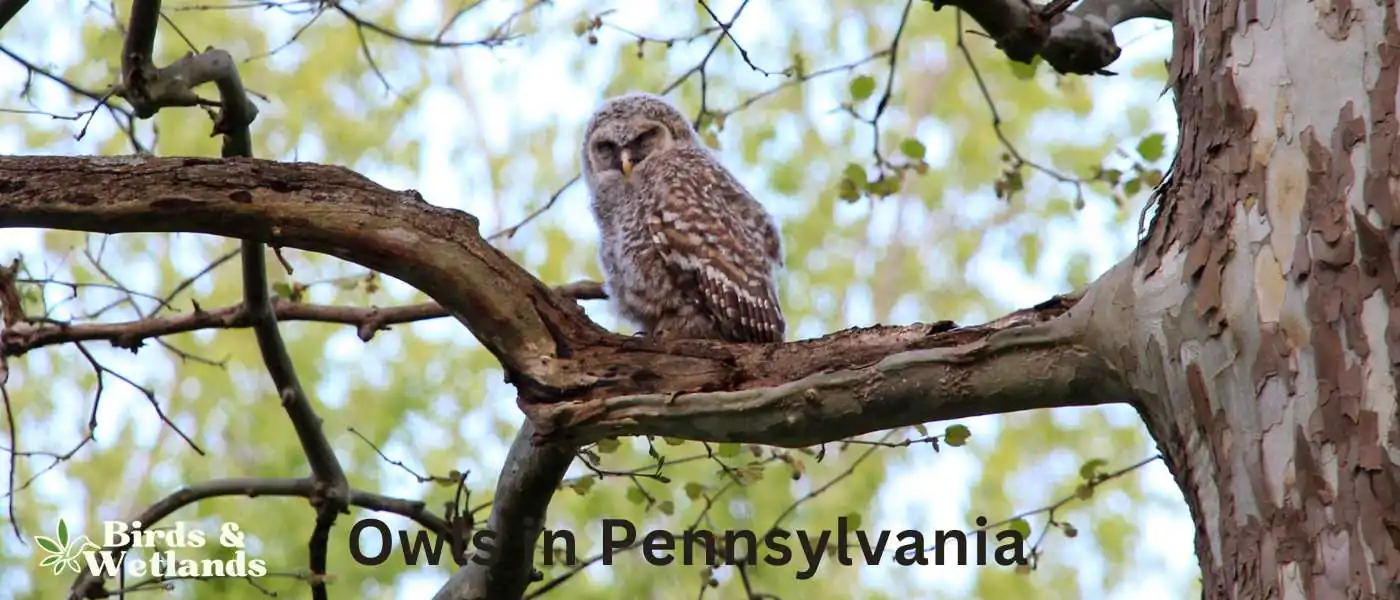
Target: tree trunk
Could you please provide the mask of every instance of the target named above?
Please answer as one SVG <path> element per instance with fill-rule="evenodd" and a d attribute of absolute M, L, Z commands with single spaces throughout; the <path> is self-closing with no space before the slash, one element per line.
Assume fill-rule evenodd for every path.
<path fill-rule="evenodd" d="M 1206 598 L 1287 599 L 1400 598 L 1400 431 L 1396 395 L 1400 363 L 1400 236 L 1397 231 L 1400 148 L 1396 110 L 1400 63 L 1400 21 L 1395 0 L 1291 2 L 1248 0 L 1192 0 L 1176 11 L 1172 78 L 1177 95 L 1181 134 L 1174 172 L 1165 184 L 1130 287 L 1121 285 L 1122 311 L 1133 311 L 1133 341 L 1106 349 L 1121 354 L 1147 423 L 1185 495 L 1197 527 L 1197 550 Z"/>

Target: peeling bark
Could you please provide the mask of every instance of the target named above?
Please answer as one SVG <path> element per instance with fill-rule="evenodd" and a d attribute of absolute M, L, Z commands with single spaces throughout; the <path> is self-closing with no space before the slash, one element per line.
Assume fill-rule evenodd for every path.
<path fill-rule="evenodd" d="M 1400 374 L 1400 237 L 1397 233 L 1397 79 L 1400 75 L 1400 25 L 1395 2 L 1268 3 L 1256 0 L 1192 1 L 1177 19 L 1173 72 L 1181 123 L 1180 151 L 1140 261 L 1133 302 L 1140 329 L 1125 349 L 1140 361 L 1124 364 L 1130 382 L 1148 408 L 1145 417 L 1182 489 L 1197 524 L 1197 548 L 1207 598 L 1396 598 L 1400 596 L 1400 424 L 1395 385 Z"/>

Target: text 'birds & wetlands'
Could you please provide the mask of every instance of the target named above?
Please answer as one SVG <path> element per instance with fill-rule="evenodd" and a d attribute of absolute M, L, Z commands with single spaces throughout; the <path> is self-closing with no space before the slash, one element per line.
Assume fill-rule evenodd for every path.
<path fill-rule="evenodd" d="M 642 529 L 626 519 L 602 519 L 597 530 L 586 537 L 601 541 L 596 549 L 582 548 L 574 531 L 545 529 L 540 536 L 540 564 L 573 566 L 596 562 L 610 567 L 618 557 L 636 551 L 646 563 L 655 566 L 680 565 L 797 565 L 797 579 L 810 579 L 826 559 L 848 566 L 859 563 L 877 565 L 890 561 L 903 566 L 947 565 L 1012 567 L 1027 564 L 1027 534 L 1013 527 L 990 532 L 986 517 L 976 517 L 974 530 L 899 531 L 858 529 L 846 516 L 838 517 L 835 529 L 811 530 L 688 530 Z M 445 558 L 463 566 L 469 562 L 484 565 L 493 562 L 498 546 L 495 531 L 459 525 L 457 550 L 450 538 L 425 530 L 395 530 L 382 520 L 367 517 L 356 522 L 349 530 L 348 547 L 353 560 L 364 566 L 382 565 L 395 556 L 395 544 L 405 565 L 440 565 Z"/>

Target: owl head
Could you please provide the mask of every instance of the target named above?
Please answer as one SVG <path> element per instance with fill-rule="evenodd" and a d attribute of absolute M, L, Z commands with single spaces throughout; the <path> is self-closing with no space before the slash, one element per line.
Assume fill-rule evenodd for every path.
<path fill-rule="evenodd" d="M 628 178 L 634 169 L 649 158 L 676 148 L 699 145 L 699 139 L 686 117 L 662 97 L 650 93 L 634 92 L 609 99 L 593 114 L 586 128 L 582 153 L 582 172 L 592 187 L 602 183 L 613 183 Z"/>

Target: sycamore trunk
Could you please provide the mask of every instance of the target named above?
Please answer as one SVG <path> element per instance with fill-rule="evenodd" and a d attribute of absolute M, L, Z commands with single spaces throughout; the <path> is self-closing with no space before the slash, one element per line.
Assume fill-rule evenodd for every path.
<path fill-rule="evenodd" d="M 1179 152 L 1173 175 L 1164 187 L 1137 263 L 1131 294 L 1137 332 L 1123 351 L 1147 421 L 1185 495 L 1197 526 L 1197 548 L 1206 599 L 1267 599 L 1400 598 L 1400 425 L 1397 415 L 1397 376 L 1400 372 L 1400 222 L 1400 146 L 1396 110 L 1400 63 L 1400 19 L 1395 0 L 1292 2 L 1249 0 L 1189 0 L 1178 5 L 1172 71 L 1181 121 Z"/>

